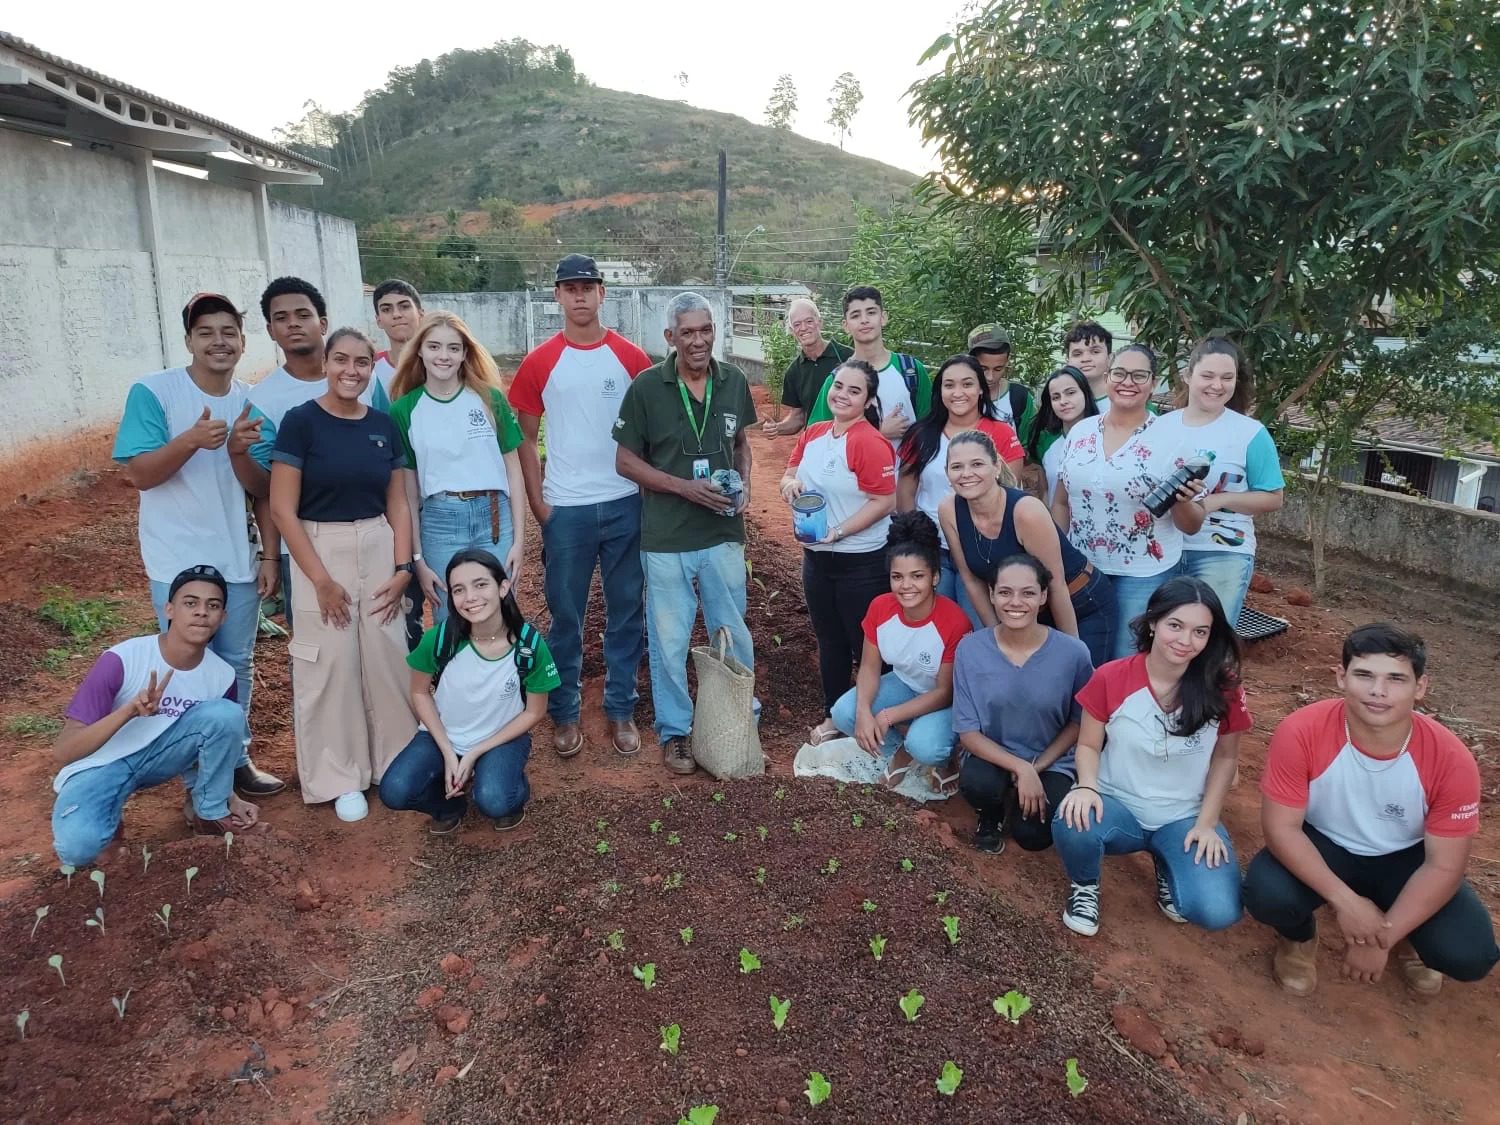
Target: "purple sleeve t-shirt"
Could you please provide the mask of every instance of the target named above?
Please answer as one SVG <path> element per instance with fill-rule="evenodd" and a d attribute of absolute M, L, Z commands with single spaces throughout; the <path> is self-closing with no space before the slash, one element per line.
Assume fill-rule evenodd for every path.
<path fill-rule="evenodd" d="M 1073 696 L 1087 683 L 1093 671 L 1087 647 L 1076 638 L 1049 628 L 1047 639 L 1022 667 L 1016 667 L 1000 651 L 992 628 L 971 633 L 959 644 L 954 663 L 953 725 L 955 733 L 977 731 L 1023 760 L 1034 762 L 1067 724 L 1081 719 L 1081 708 Z M 1076 776 L 1073 747 L 1047 768 Z"/>

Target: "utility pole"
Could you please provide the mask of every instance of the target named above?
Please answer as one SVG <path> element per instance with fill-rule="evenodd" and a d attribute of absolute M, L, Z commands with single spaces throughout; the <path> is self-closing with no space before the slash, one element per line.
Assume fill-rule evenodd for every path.
<path fill-rule="evenodd" d="M 727 213 L 727 155 L 725 150 L 720 149 L 718 155 L 717 225 L 715 247 L 715 286 L 722 289 L 727 286 L 729 278 L 728 240 L 726 231 Z"/>

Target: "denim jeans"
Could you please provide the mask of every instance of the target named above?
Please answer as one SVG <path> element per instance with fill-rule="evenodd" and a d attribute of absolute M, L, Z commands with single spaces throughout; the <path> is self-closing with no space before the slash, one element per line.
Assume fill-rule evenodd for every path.
<path fill-rule="evenodd" d="M 499 541 L 491 540 L 491 500 L 487 497 L 466 500 L 440 493 L 423 498 L 420 515 L 422 559 L 445 585 L 448 563 L 458 552 L 467 548 L 479 548 L 491 552 L 502 565 L 515 540 L 508 494 L 500 492 L 496 501 L 499 505 Z M 446 595 L 433 609 L 433 624 L 441 623 L 449 615 Z M 421 597 L 420 589 L 412 589 L 411 596 Z"/>
<path fill-rule="evenodd" d="M 905 735 L 894 726 L 888 728 L 882 747 L 882 757 L 889 759 L 901 744 L 913 759 L 925 766 L 943 765 L 950 760 L 955 742 L 951 708 L 945 708 L 910 719 Z M 918 695 L 892 671 L 882 675 L 870 709 L 874 712 L 908 703 Z M 853 736 L 857 714 L 857 688 L 849 688 L 836 702 L 831 710 L 831 720 L 844 734 Z"/>
<path fill-rule="evenodd" d="M 1108 795 L 1102 797 L 1103 815 L 1083 830 L 1072 829 L 1061 816 L 1053 815 L 1053 842 L 1072 883 L 1098 883 L 1103 856 L 1149 851 L 1158 867 L 1165 869 L 1174 904 L 1187 920 L 1209 931 L 1225 929 L 1241 916 L 1241 876 L 1233 847 L 1222 824 L 1215 829 L 1229 851 L 1226 860 L 1215 868 L 1194 861 L 1193 851 L 1184 851 L 1184 839 L 1197 820 L 1190 816 L 1152 830 L 1144 829 L 1123 803 Z"/>
<path fill-rule="evenodd" d="M 969 618 L 973 629 L 983 628 L 983 623 L 972 605 L 966 586 L 958 575 L 952 563 L 950 552 L 944 549 L 940 551 L 940 569 L 936 592 L 956 602 Z"/>
<path fill-rule="evenodd" d="M 544 592 L 551 616 L 547 642 L 561 681 L 560 686 L 549 694 L 547 711 L 555 724 L 579 721 L 585 617 L 594 570 L 598 565 L 606 617 L 603 647 L 605 670 L 604 712 L 609 719 L 632 719 L 638 700 L 637 679 L 645 642 L 645 583 L 640 545 L 641 502 L 638 493 L 599 504 L 553 507 L 551 516 L 542 527 Z"/>
<path fill-rule="evenodd" d="M 1111 577 L 1095 569 L 1084 586 L 1070 597 L 1078 629 L 1078 637 L 1087 646 L 1095 669 L 1112 658 L 1114 631 L 1114 597 Z M 1038 620 L 1045 624 L 1054 625 L 1050 610 L 1044 605 Z"/>
<path fill-rule="evenodd" d="M 1110 659 L 1120 659 L 1134 654 L 1137 650 L 1131 622 L 1144 613 L 1150 598 L 1160 586 L 1182 573 L 1181 561 L 1160 574 L 1146 576 L 1109 574 L 1108 579 L 1113 597 L 1110 626 L 1112 634 Z"/>
<path fill-rule="evenodd" d="M 1254 567 L 1254 555 L 1237 552 L 1218 550 L 1187 550 L 1183 556 L 1183 572 L 1203 581 L 1213 589 L 1220 599 L 1227 619 L 1232 627 L 1236 625 L 1245 601 Z"/>
<path fill-rule="evenodd" d="M 56 796 L 52 818 L 55 851 L 61 862 L 78 868 L 93 862 L 117 833 L 126 801 L 134 792 L 162 784 L 180 776 L 190 793 L 195 814 L 208 821 L 227 817 L 234 770 L 242 755 L 246 716 L 238 704 L 224 698 L 198 702 L 150 743 L 126 757 L 69 776 Z"/>
<path fill-rule="evenodd" d="M 700 605 L 710 639 L 721 626 L 729 628 L 732 655 L 748 668 L 754 669 L 753 642 L 745 621 L 746 579 L 744 544 L 732 542 L 697 551 L 679 552 L 641 552 L 646 581 L 649 663 L 655 718 L 654 725 L 659 741 L 690 734 L 694 708 L 687 685 L 687 665 L 691 636 Z"/>
<path fill-rule="evenodd" d="M 251 743 L 248 722 L 254 678 L 254 650 L 260 618 L 260 599 L 255 582 L 228 584 L 224 619 L 208 646 L 234 669 L 237 700 L 244 712 L 246 724 L 243 740 L 245 748 Z M 167 632 L 167 623 L 165 611 L 171 584 L 150 581 L 150 593 L 160 632 Z M 248 752 L 244 752 L 240 764 L 249 762 Z"/>
<path fill-rule="evenodd" d="M 379 786 L 380 799 L 389 809 L 421 811 L 435 818 L 441 818 L 463 812 L 467 805 L 464 796 L 447 798 L 443 755 L 436 742 L 426 730 L 419 729 L 410 742 L 388 766 Z M 531 737 L 528 733 L 490 749 L 480 756 L 473 768 L 472 795 L 476 806 L 486 817 L 499 818 L 521 811 L 529 798 L 530 790 L 525 771 L 531 747 Z"/>

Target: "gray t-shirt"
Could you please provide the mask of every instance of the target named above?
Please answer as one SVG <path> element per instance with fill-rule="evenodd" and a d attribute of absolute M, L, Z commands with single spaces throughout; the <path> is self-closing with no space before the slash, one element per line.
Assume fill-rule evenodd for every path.
<path fill-rule="evenodd" d="M 1078 639 L 1050 628 L 1043 644 L 1020 668 L 1014 665 L 1000 652 L 993 627 L 971 633 L 960 642 L 955 653 L 953 676 L 953 726 L 955 733 L 977 731 L 1001 745 L 1007 751 L 1027 761 L 1036 761 L 1064 726 L 1081 718 L 1081 708 L 1074 696 L 1090 680 L 1093 670 L 1087 647 Z M 1047 768 L 1076 776 L 1072 747 Z"/>

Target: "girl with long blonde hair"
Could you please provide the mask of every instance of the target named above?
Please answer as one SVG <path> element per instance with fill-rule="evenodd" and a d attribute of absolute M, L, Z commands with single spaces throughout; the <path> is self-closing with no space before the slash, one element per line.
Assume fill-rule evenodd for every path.
<path fill-rule="evenodd" d="M 404 352 L 392 385 L 392 414 L 408 463 L 404 472 L 411 513 L 413 541 L 422 547 L 414 556 L 416 575 L 438 622 L 448 615 L 442 578 L 452 557 L 465 548 L 483 548 L 497 556 L 514 582 L 523 554 L 526 504 L 518 454 L 523 434 L 504 395 L 495 361 L 460 317 L 440 310 L 426 315 Z"/>

